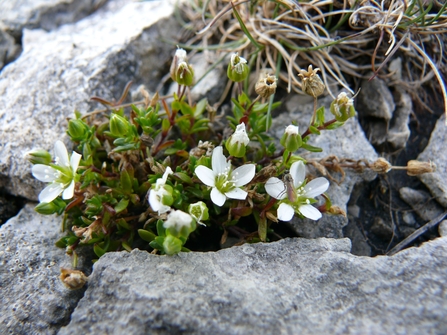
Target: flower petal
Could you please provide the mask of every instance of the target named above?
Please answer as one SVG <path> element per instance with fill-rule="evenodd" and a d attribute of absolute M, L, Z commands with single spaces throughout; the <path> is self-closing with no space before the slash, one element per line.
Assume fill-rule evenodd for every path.
<path fill-rule="evenodd" d="M 155 190 L 151 189 L 149 192 L 149 195 L 148 200 L 151 207 L 153 211 L 158 211 L 160 208 L 162 204 L 158 197 L 157 198 L 157 193 Z"/>
<path fill-rule="evenodd" d="M 227 162 L 226 158 L 223 154 L 223 148 L 222 146 L 218 146 L 214 148 L 212 155 L 212 169 L 215 175 L 222 173 L 227 172 L 228 167 L 229 169 L 230 162 Z"/>
<path fill-rule="evenodd" d="M 254 164 L 246 164 L 235 169 L 231 174 L 230 180 L 233 181 L 235 186 L 238 187 L 245 185 L 251 181 L 255 175 L 255 173 L 256 169 Z"/>
<path fill-rule="evenodd" d="M 226 196 L 220 192 L 217 188 L 213 187 L 210 194 L 212 202 L 215 204 L 220 207 L 224 204 L 226 200 Z"/>
<path fill-rule="evenodd" d="M 299 212 L 304 216 L 312 220 L 317 220 L 321 218 L 322 216 L 321 212 L 318 209 L 311 205 L 303 205 L 299 207 Z"/>
<path fill-rule="evenodd" d="M 305 166 L 303 162 L 301 161 L 297 161 L 292 164 L 290 169 L 290 173 L 292 177 L 294 183 L 293 184 L 295 189 L 299 187 L 303 182 L 305 178 Z"/>
<path fill-rule="evenodd" d="M 205 185 L 213 187 L 215 186 L 215 174 L 212 170 L 207 167 L 203 165 L 196 166 L 195 173 L 197 176 Z"/>
<path fill-rule="evenodd" d="M 62 198 L 65 200 L 73 198 L 75 185 L 74 179 L 67 188 L 63 191 Z"/>
<path fill-rule="evenodd" d="M 48 203 L 52 201 L 56 198 L 62 193 L 63 189 L 62 185 L 59 183 L 51 183 L 39 193 L 39 201 L 42 202 L 46 202 Z"/>
<path fill-rule="evenodd" d="M 265 185 L 265 189 L 268 194 L 272 197 L 279 200 L 283 199 L 287 196 L 286 187 L 283 181 L 275 177 L 271 177 L 266 183 Z"/>
<path fill-rule="evenodd" d="M 329 185 L 329 183 L 327 179 L 323 177 L 319 177 L 309 182 L 304 188 L 304 196 L 307 198 L 313 198 L 323 193 L 328 189 Z"/>
<path fill-rule="evenodd" d="M 82 155 L 79 154 L 73 151 L 72 155 L 70 159 L 70 165 L 72 169 L 74 175 L 76 172 L 78 168 Z"/>
<path fill-rule="evenodd" d="M 282 221 L 289 221 L 293 218 L 295 211 L 293 207 L 285 203 L 281 203 L 277 211 L 277 218 Z"/>
<path fill-rule="evenodd" d="M 56 170 L 49 166 L 41 164 L 37 164 L 32 166 L 32 175 L 37 179 L 43 182 L 52 182 L 57 178 L 59 177 L 60 173 L 60 172 Z"/>
<path fill-rule="evenodd" d="M 55 151 L 56 160 L 56 164 L 62 167 L 69 167 L 70 165 L 68 154 L 67 150 L 64 144 L 59 140 L 57 141 L 56 141 L 54 149 Z"/>
<path fill-rule="evenodd" d="M 234 188 L 234 189 L 230 191 L 225 193 L 225 194 L 228 198 L 241 200 L 245 200 L 247 196 L 248 193 L 245 191 L 239 188 Z"/>

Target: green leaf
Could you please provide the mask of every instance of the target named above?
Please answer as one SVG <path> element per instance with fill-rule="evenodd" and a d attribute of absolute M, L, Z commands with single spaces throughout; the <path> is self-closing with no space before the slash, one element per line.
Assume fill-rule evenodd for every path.
<path fill-rule="evenodd" d="M 132 179 L 130 175 L 126 169 L 122 169 L 120 173 L 120 181 L 122 190 L 126 193 L 132 193 L 133 189 L 132 184 Z"/>
<path fill-rule="evenodd" d="M 115 210 L 118 214 L 119 213 L 126 209 L 129 204 L 129 199 L 124 198 L 122 199 L 121 199 L 119 203 L 115 206 Z"/>
<path fill-rule="evenodd" d="M 185 173 L 181 172 L 177 172 L 173 174 L 173 175 L 183 182 L 188 184 L 192 184 L 192 179 Z"/>
<path fill-rule="evenodd" d="M 116 221 L 117 225 L 129 231 L 133 228 L 128 224 L 126 220 L 122 219 L 120 219 Z"/>
<path fill-rule="evenodd" d="M 95 244 L 93 248 L 93 250 L 98 257 L 99 258 L 105 254 L 106 252 L 105 250 L 98 246 L 100 245 L 96 244 Z"/>
<path fill-rule="evenodd" d="M 155 241 L 156 240 L 152 241 L 148 244 L 154 249 L 160 250 L 164 249 L 162 247 L 162 245 L 161 245 L 157 242 Z"/>
<path fill-rule="evenodd" d="M 336 122 L 335 122 L 327 126 L 325 129 L 331 130 L 336 129 L 344 125 L 344 122 L 340 122 L 338 121 Z"/>
<path fill-rule="evenodd" d="M 127 243 L 123 241 L 121 245 L 122 245 L 123 249 L 124 249 L 129 252 L 133 251 L 132 250 L 131 246 Z"/>
<path fill-rule="evenodd" d="M 141 238 L 145 241 L 148 242 L 152 242 L 157 236 L 153 233 L 147 230 L 143 229 L 138 229 L 138 233 Z"/>
<path fill-rule="evenodd" d="M 302 148 L 311 152 L 322 152 L 323 150 L 321 148 L 312 146 L 306 143 L 303 143 L 302 146 Z"/>
<path fill-rule="evenodd" d="M 159 236 L 160 237 L 164 238 L 166 235 L 166 230 L 163 225 L 165 223 L 161 220 L 158 220 L 157 223 L 156 228 L 157 226 L 157 233 Z"/>
<path fill-rule="evenodd" d="M 233 12 L 240 25 L 241 29 L 247 37 L 259 51 L 263 49 L 263 46 L 258 43 L 253 37 L 245 25 L 244 22 L 240 16 L 232 2 L 231 1 L 231 5 L 233 6 Z"/>
<path fill-rule="evenodd" d="M 324 124 L 325 120 L 325 109 L 323 105 L 322 107 L 318 108 L 316 112 L 316 126 L 320 126 Z"/>
<path fill-rule="evenodd" d="M 313 134 L 319 135 L 321 134 L 319 130 L 314 126 L 310 126 L 309 129 L 309 131 Z"/>

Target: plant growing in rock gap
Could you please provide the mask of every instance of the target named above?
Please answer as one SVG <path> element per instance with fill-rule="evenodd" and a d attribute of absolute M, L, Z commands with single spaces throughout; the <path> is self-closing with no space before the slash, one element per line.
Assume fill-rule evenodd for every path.
<path fill-rule="evenodd" d="M 230 233 L 237 231 L 241 242 L 271 241 L 275 236 L 273 223 L 290 220 L 295 216 L 318 220 L 324 214 L 343 214 L 343 210 L 332 205 L 325 192 L 329 186 L 329 181 L 323 177 L 306 176 L 306 161 L 296 151 L 322 151 L 309 143 L 313 135 L 340 127 L 355 113 L 352 100 L 344 93 L 340 94 L 330 107 L 335 119 L 325 120 L 324 106 L 317 108 L 317 98 L 325 86 L 311 66 L 301 72 L 308 88 L 306 92 L 315 98 L 315 109 L 308 128 L 301 134 L 297 125 L 288 125 L 279 143 L 274 142 L 268 131 L 271 120 L 270 110 L 279 106 L 278 102 L 261 102 L 273 98 L 277 87 L 277 77 L 273 74 L 262 75 L 256 86 L 257 97 L 250 97 L 240 84 L 249 74 L 247 63 L 237 53 L 231 54 L 228 69 L 228 79 L 235 81 L 240 92 L 232 100 L 232 115 L 227 117 L 229 131 L 213 127 L 213 119 L 206 99 L 193 103 L 187 88 L 192 84 L 194 71 L 188 62 L 185 50 L 177 49 L 170 71 L 171 77 L 179 86 L 178 92 L 174 93 L 171 100 L 144 92 L 145 100 L 127 105 L 123 103 L 129 89 L 129 84 L 117 104 L 97 97 L 93 98 L 109 108 L 84 114 L 75 111 L 75 117 L 69 120 L 67 134 L 75 145 L 71 158 L 61 141 L 55 142 L 55 161 L 48 152 L 41 150 L 30 152 L 29 159 L 34 165 L 31 172 L 38 179 L 49 184 L 42 192 L 36 209 L 40 214 L 62 214 L 65 234 L 56 244 L 73 257 L 73 267 L 77 265 L 77 249 L 82 246 L 92 248 L 98 258 L 110 251 L 145 248 L 153 253 L 171 255 L 194 248 L 190 240 L 205 241 L 207 230 L 220 229 L 223 242 Z M 243 224 L 247 219 L 256 224 L 254 231 L 248 231 Z M 321 204 L 315 198 L 321 195 Z"/>

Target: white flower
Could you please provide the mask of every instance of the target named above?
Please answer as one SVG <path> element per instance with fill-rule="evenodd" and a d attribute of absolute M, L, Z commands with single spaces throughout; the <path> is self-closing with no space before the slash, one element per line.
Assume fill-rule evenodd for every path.
<path fill-rule="evenodd" d="M 41 181 L 50 183 L 39 195 L 39 201 L 48 203 L 52 201 L 62 193 L 62 199 L 71 199 L 74 194 L 76 172 L 78 168 L 81 157 L 81 155 L 75 152 L 72 153 L 71 158 L 69 158 L 67 150 L 64 144 L 58 140 L 55 144 L 54 150 L 55 152 L 55 164 L 46 165 L 42 164 L 37 164 L 32 167 L 32 173 L 35 178 Z"/>
<path fill-rule="evenodd" d="M 245 123 L 242 123 L 237 126 L 235 131 L 230 137 L 226 143 L 226 147 L 229 152 L 230 156 L 240 157 L 244 157 L 246 152 L 246 146 L 249 144 L 250 140 L 246 132 Z"/>
<path fill-rule="evenodd" d="M 285 132 L 288 135 L 298 135 L 299 131 L 299 127 L 294 125 L 290 125 L 286 127 Z"/>
<path fill-rule="evenodd" d="M 265 186 L 266 192 L 271 196 L 281 201 L 277 211 L 278 219 L 282 221 L 290 221 L 296 212 L 312 220 L 319 220 L 322 216 L 318 209 L 310 204 L 316 201 L 313 198 L 325 192 L 329 188 L 329 183 L 326 178 L 320 177 L 313 180 L 306 184 L 305 181 L 305 164 L 301 161 L 297 161 L 291 165 L 289 178 L 285 178 L 285 182 L 275 177 L 271 177 L 267 182 Z"/>
<path fill-rule="evenodd" d="M 195 229 L 194 220 L 192 216 L 191 215 L 180 210 L 173 210 L 168 216 L 167 220 L 163 223 L 164 228 L 171 230 L 171 232 L 176 232 L 178 233 L 181 232 L 185 227 L 188 232 L 193 230 Z M 176 235 L 178 234 L 173 234 Z"/>
<path fill-rule="evenodd" d="M 234 133 L 230 138 L 229 141 L 232 143 L 241 143 L 245 146 L 249 144 L 250 140 L 246 132 L 246 128 L 245 123 L 242 122 L 241 124 L 237 125 L 236 129 Z"/>
<path fill-rule="evenodd" d="M 230 63 L 232 68 L 239 74 L 242 74 L 244 70 L 244 64 L 248 63 L 247 62 L 247 60 L 242 57 L 239 56 L 237 52 L 231 55 Z"/>
<path fill-rule="evenodd" d="M 170 186 L 165 184 L 169 175 L 173 173 L 172 169 L 168 166 L 165 171 L 162 177 L 157 179 L 155 186 L 149 191 L 149 196 L 148 200 L 152 210 L 157 211 L 159 215 L 167 212 L 171 209 L 170 205 L 172 204 L 172 190 Z"/>
<path fill-rule="evenodd" d="M 253 178 L 255 174 L 255 164 L 247 164 L 239 167 L 232 171 L 231 163 L 227 162 L 226 158 L 223 154 L 223 148 L 219 146 L 213 150 L 212 159 L 212 170 L 205 166 L 201 165 L 196 167 L 195 172 L 198 178 L 206 185 L 212 187 L 211 194 L 211 200 L 218 206 L 222 206 L 225 202 L 227 197 L 229 198 L 242 200 L 246 199 L 247 192 L 241 189 L 240 187 L 250 182 Z"/>

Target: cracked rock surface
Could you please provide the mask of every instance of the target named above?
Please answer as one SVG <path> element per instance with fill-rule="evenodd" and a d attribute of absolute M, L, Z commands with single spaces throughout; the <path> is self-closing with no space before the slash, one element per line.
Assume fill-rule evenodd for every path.
<path fill-rule="evenodd" d="M 95 264 L 87 291 L 72 315 L 71 322 L 58 334 L 143 334 L 340 334 L 442 334 L 447 332 L 447 303 L 445 285 L 447 270 L 447 251 L 446 238 L 440 238 L 417 248 L 408 249 L 392 257 L 382 256 L 371 258 L 353 256 L 349 253 L 350 243 L 348 239 L 285 239 L 275 243 L 246 245 L 209 253 L 182 253 L 173 257 L 152 255 L 138 250 L 128 253 L 108 253 Z"/>

